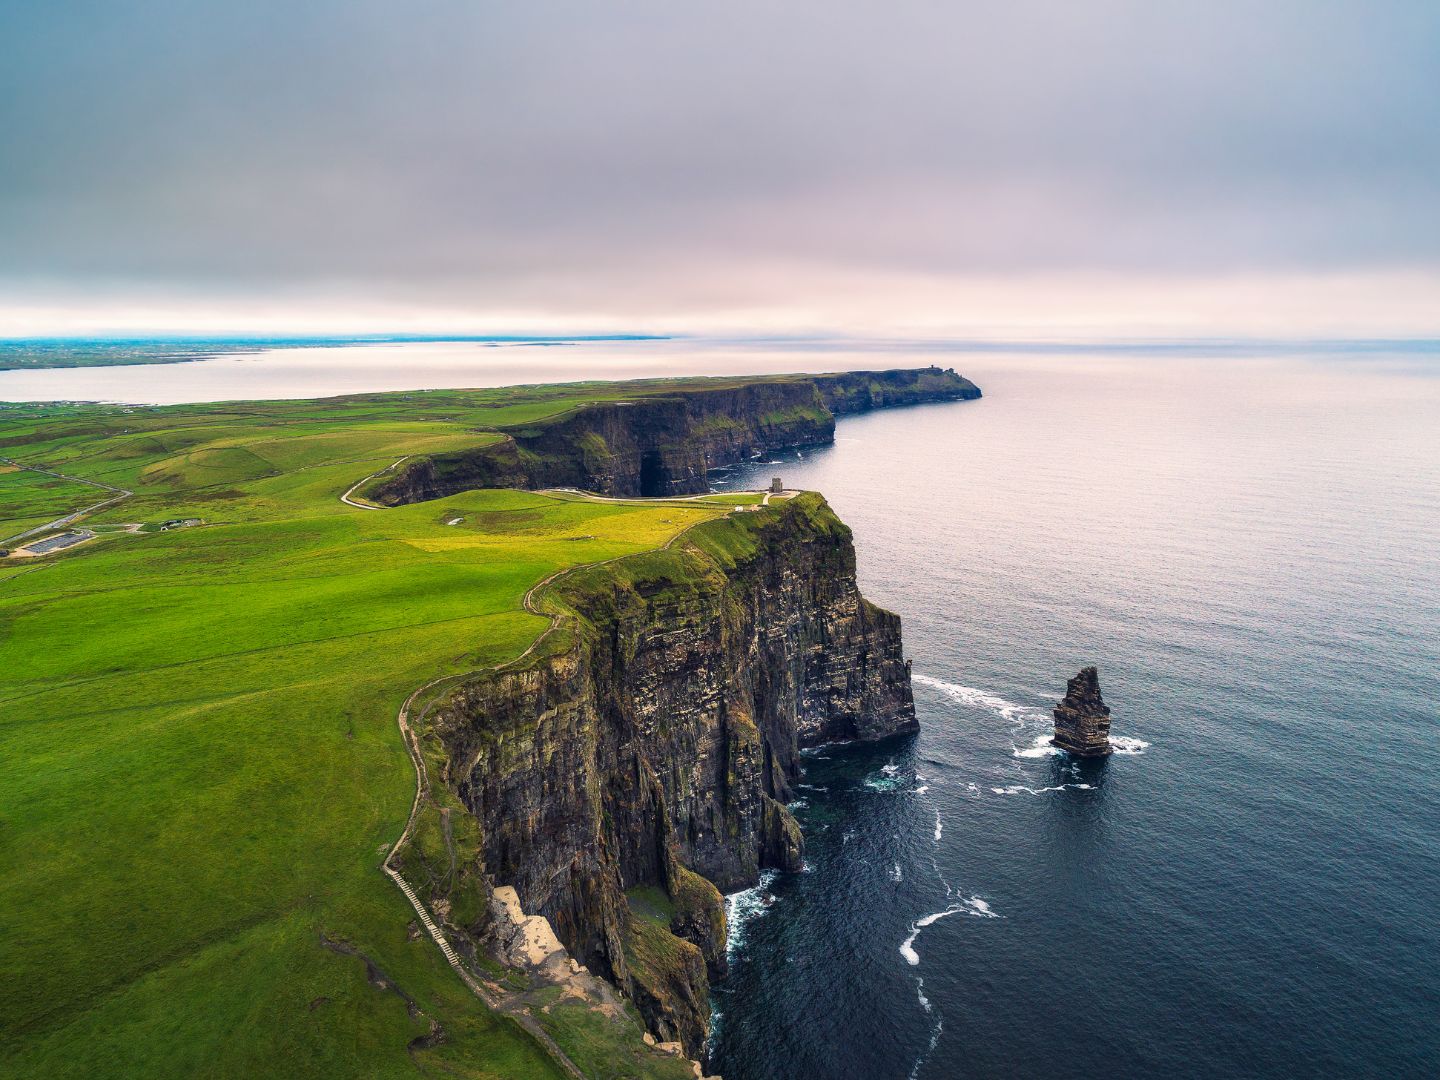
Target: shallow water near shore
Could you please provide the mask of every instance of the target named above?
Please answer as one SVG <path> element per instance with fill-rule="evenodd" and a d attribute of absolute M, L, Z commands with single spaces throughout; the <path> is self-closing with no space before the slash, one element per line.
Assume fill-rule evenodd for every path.
<path fill-rule="evenodd" d="M 730 1080 L 994 1077 L 1424 1077 L 1440 1075 L 1440 723 L 1440 378 L 1346 361 L 1153 361 L 1132 357 L 1098 365 L 1032 357 L 956 364 L 984 388 L 983 401 L 878 412 L 841 422 L 835 445 L 721 473 L 722 485 L 753 488 L 778 473 L 789 486 L 821 489 L 855 532 L 862 590 L 902 615 L 922 733 L 898 743 L 812 752 L 796 812 L 807 833 L 807 872 L 773 878 L 739 906 L 730 977 L 717 992 L 712 1068 Z M 1120 751 L 1109 760 L 1077 762 L 1048 747 L 1049 710 L 1077 668 L 1096 662 Z"/>

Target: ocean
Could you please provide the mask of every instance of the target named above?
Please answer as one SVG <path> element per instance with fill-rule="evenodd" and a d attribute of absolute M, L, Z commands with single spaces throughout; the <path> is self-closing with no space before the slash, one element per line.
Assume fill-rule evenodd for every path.
<path fill-rule="evenodd" d="M 730 1080 L 999 1077 L 1440 1077 L 1440 369 L 1350 356 L 1224 359 L 1134 355 L 1108 358 L 1012 357 L 956 364 L 985 391 L 982 401 L 872 413 L 840 423 L 835 445 L 721 473 L 722 486 L 753 486 L 779 474 L 788 486 L 820 489 L 855 532 L 862 591 L 902 616 L 922 733 L 905 741 L 811 753 L 795 810 L 807 836 L 807 869 L 730 899 L 732 973 L 716 994 L 712 1068 Z M 1080 666 L 1096 663 L 1120 750 L 1110 760 L 1078 762 L 1047 747 L 1051 710 Z"/>
<path fill-rule="evenodd" d="M 732 1079 L 1440 1077 L 1440 354 L 1432 345 L 1196 343 L 1104 348 L 650 342 L 549 348 L 423 345 L 299 349 L 156 367 L 0 372 L 0 399 L 93 398 L 139 402 L 205 401 L 550 380 L 945 364 L 978 382 L 983 400 L 878 412 L 841 421 L 833 448 L 787 454 L 717 475 L 720 486 L 757 486 L 773 477 L 824 493 L 855 533 L 862 590 L 902 616 L 922 732 L 882 746 L 822 748 L 810 755 L 795 811 L 807 834 L 807 869 L 731 898 L 731 975 L 716 991 L 712 1069 Z M 1097 664 L 1120 752 L 1106 761 L 1076 763 L 1048 748 L 1049 710 L 1081 665 Z"/>

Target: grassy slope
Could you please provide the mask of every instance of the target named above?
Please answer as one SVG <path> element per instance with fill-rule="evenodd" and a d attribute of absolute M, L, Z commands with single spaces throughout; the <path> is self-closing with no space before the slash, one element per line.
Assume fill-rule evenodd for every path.
<path fill-rule="evenodd" d="M 0 407 L 0 453 L 135 490 L 136 497 L 93 520 L 120 522 L 198 515 L 207 526 L 165 533 L 112 535 L 47 560 L 0 564 L 0 860 L 8 869 L 0 879 L 0 1076 L 560 1075 L 518 1025 L 486 1013 L 448 969 L 428 938 L 408 939 L 409 906 L 377 869 L 382 849 L 399 834 L 413 791 L 413 773 L 394 723 L 407 691 L 435 676 L 499 662 L 520 653 L 546 624 L 520 608 L 525 589 L 557 568 L 654 548 L 686 525 L 718 513 L 704 505 L 633 506 L 510 492 L 474 492 L 398 510 L 362 511 L 339 503 L 340 491 L 401 455 L 476 443 L 476 427 L 529 421 L 618 390 L 591 387 L 380 396 L 327 402 L 126 410 L 108 407 Z M 362 958 L 325 946 L 322 936 L 360 949 L 404 995 L 372 985 Z M 447 1039 L 434 1049 L 406 1049 L 436 1019 Z M 55 513 L 91 502 L 93 490 L 70 485 L 78 498 Z"/>

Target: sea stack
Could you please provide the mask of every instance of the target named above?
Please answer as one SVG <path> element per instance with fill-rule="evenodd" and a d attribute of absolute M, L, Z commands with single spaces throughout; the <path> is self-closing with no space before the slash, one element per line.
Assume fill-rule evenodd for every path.
<path fill-rule="evenodd" d="M 1104 703 L 1100 692 L 1097 667 L 1091 666 L 1083 669 L 1068 682 L 1066 697 L 1054 708 L 1055 731 L 1052 744 L 1078 757 L 1104 757 L 1113 753 L 1109 739 L 1110 721 L 1110 710 Z"/>

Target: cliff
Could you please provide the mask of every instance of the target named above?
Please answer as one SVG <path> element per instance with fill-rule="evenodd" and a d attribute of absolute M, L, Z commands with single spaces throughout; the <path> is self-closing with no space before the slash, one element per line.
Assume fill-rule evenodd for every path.
<path fill-rule="evenodd" d="M 706 471 L 776 449 L 824 445 L 833 441 L 835 417 L 882 407 L 979 398 L 979 388 L 950 369 L 929 368 L 812 376 L 783 376 L 665 390 L 641 389 L 631 400 L 595 402 L 537 424 L 499 429 L 507 437 L 487 446 L 414 459 L 367 495 L 383 505 L 400 505 L 482 487 L 574 487 L 609 495 L 650 497 L 701 493 L 708 490 Z"/>
<path fill-rule="evenodd" d="M 757 512 L 739 512 L 695 528 L 672 548 L 582 570 L 556 580 L 542 602 L 560 616 L 555 629 L 522 662 L 472 678 L 434 705 L 427 735 L 449 786 L 478 823 L 475 873 L 496 885 L 513 886 L 525 911 L 545 915 L 572 956 L 626 991 L 659 1039 L 680 1041 L 692 1056 L 701 1052 L 708 1028 L 708 979 L 724 970 L 725 926 L 720 893 L 752 885 L 763 867 L 798 869 L 804 848 L 798 827 L 784 805 L 800 772 L 799 749 L 826 741 L 882 738 L 917 727 L 897 617 L 870 604 L 857 591 L 851 534 L 817 495 L 805 494 Z"/>
<path fill-rule="evenodd" d="M 977 386 L 951 369 L 931 368 L 833 373 L 812 377 L 827 407 L 836 416 L 860 413 L 875 409 L 928 403 L 978 399 L 982 393 Z"/>

